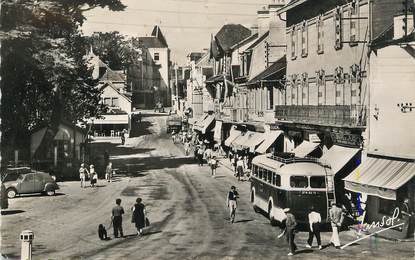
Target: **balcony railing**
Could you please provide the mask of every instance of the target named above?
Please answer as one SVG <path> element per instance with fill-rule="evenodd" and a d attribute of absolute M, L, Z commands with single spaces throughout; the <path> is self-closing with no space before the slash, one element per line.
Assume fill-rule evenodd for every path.
<path fill-rule="evenodd" d="M 275 116 L 276 120 L 285 121 L 291 121 L 295 123 L 299 123 L 323 125 L 348 126 L 349 127 L 362 127 L 366 126 L 366 106 L 358 105 L 338 105 L 336 106 L 332 105 L 312 106 L 308 105 L 302 106 L 289 106 L 283 105 L 275 107 Z"/>

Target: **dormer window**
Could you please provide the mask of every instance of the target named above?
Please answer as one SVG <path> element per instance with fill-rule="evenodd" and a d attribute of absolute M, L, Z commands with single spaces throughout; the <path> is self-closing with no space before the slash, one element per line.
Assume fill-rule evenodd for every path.
<path fill-rule="evenodd" d="M 159 53 L 154 53 L 154 59 L 155 61 L 159 61 L 160 57 L 159 58 Z"/>

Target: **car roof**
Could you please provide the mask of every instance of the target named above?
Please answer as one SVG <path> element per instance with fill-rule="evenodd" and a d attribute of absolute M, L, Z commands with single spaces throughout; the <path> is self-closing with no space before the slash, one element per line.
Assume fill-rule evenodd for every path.
<path fill-rule="evenodd" d="M 291 175 L 310 176 L 325 176 L 328 169 L 326 169 L 321 165 L 317 163 L 313 162 L 297 162 L 295 163 L 287 164 L 280 167 L 280 168 L 278 172 L 282 175 Z"/>

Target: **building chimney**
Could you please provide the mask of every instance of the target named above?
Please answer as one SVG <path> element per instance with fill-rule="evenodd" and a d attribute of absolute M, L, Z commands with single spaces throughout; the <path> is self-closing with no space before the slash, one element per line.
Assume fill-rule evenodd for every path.
<path fill-rule="evenodd" d="M 285 13 L 278 16 L 277 11 L 284 7 L 288 0 L 273 0 L 273 3 L 268 6 L 270 20 L 269 25 L 270 34 L 269 35 L 269 41 L 270 45 L 275 46 L 286 46 L 286 24 Z M 285 54 L 285 47 L 271 47 L 270 50 L 270 55 L 269 60 L 272 61 L 276 60 L 281 57 Z"/>
<path fill-rule="evenodd" d="M 259 37 L 266 33 L 269 29 L 270 15 L 269 11 L 265 5 L 262 9 L 262 10 L 257 11 L 257 17 L 258 31 L 258 35 Z"/>

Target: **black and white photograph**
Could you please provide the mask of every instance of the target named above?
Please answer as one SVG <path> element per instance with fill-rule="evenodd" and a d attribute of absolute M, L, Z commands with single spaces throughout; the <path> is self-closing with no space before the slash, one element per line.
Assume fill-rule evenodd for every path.
<path fill-rule="evenodd" d="M 0 0 L 0 175 L 1 179 L 0 260 L 193 259 L 197 260 L 332 259 L 415 259 L 415 0 L 28 0 Z"/>

